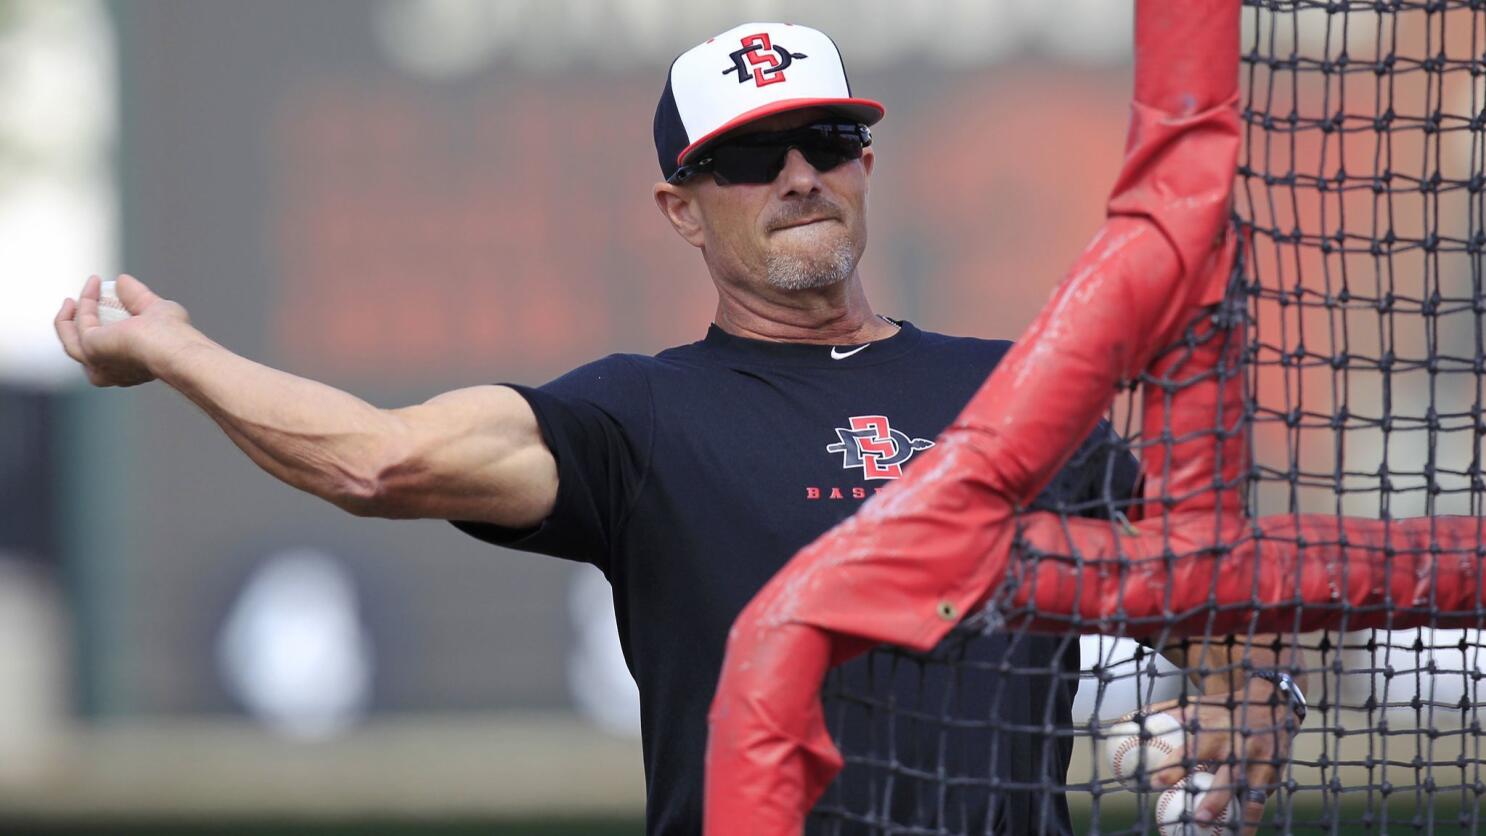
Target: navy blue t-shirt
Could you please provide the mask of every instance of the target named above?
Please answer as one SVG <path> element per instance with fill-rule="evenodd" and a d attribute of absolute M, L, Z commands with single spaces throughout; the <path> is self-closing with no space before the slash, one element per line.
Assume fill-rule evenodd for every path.
<path fill-rule="evenodd" d="M 898 334 L 862 347 L 774 343 L 738 338 L 712 326 L 704 340 L 650 356 L 616 355 L 591 363 L 539 388 L 513 387 L 528 400 L 559 468 L 556 508 L 540 526 L 520 532 L 484 524 L 456 523 L 464 531 L 495 544 L 594 564 L 611 580 L 624 657 L 639 686 L 647 789 L 647 831 L 658 836 L 692 836 L 700 832 L 707 717 L 730 626 L 744 605 L 796 551 L 857 510 L 864 500 L 899 477 L 962 409 L 1011 344 L 923 332 L 904 321 Z M 871 697 L 827 714 L 850 762 L 829 797 L 844 813 L 811 828 L 821 832 L 855 832 L 867 815 L 903 822 L 946 815 L 913 798 L 912 777 L 945 761 L 1000 784 L 954 804 L 965 832 L 1028 832 L 1069 829 L 1062 796 L 1008 790 L 1063 782 L 1071 749 L 1069 736 L 1043 734 L 1050 723 L 1068 724 L 1079 664 L 1076 638 L 992 634 L 956 651 L 973 661 L 940 667 L 862 659 L 837 676 L 854 690 L 910 691 L 937 707 L 941 690 L 955 690 L 958 710 L 992 715 L 984 735 L 956 734 L 955 752 L 888 742 L 870 726 L 883 720 Z M 1066 470 L 1044 496 L 1071 501 L 1130 491 L 1134 463 L 1087 457 Z M 882 796 L 873 767 L 903 773 L 889 797 Z"/>

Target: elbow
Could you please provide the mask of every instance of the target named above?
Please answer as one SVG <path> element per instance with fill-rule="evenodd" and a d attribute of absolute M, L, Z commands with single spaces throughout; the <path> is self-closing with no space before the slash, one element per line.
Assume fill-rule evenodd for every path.
<path fill-rule="evenodd" d="M 398 519 L 408 517 L 405 486 L 407 480 L 401 476 L 406 473 L 404 457 L 385 451 L 370 457 L 364 467 L 339 469 L 327 499 L 343 510 L 357 517 Z"/>
<path fill-rule="evenodd" d="M 326 497 L 331 503 L 354 516 L 366 518 L 389 518 L 396 516 L 390 512 L 393 506 L 389 500 L 384 486 L 377 480 L 348 479 Z"/>

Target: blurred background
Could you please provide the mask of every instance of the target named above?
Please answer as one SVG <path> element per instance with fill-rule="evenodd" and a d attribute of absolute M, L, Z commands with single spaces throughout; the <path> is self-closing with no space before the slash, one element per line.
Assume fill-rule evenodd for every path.
<path fill-rule="evenodd" d="M 696 42 L 745 20 L 786 19 L 823 28 L 841 44 L 856 92 L 883 100 L 865 276 L 877 310 L 935 331 L 1014 338 L 1098 224 L 1122 146 L 1129 87 L 1130 4 L 1093 0 L 717 2 L 634 0 L 0 0 L 0 341 L 0 832 L 449 832 L 640 833 L 643 796 L 633 687 L 619 657 L 606 582 L 591 568 L 492 549 L 441 523 L 358 520 L 262 475 L 190 404 L 157 384 L 126 391 L 92 391 L 56 345 L 50 318 L 89 273 L 131 272 L 188 307 L 200 329 L 242 355 L 332 384 L 389 407 L 415 403 L 450 388 L 500 380 L 539 383 L 608 352 L 651 352 L 703 336 L 715 298 L 701 261 L 653 209 L 651 117 L 670 59 Z"/>
<path fill-rule="evenodd" d="M 125 391 L 92 391 L 56 344 L 50 319 L 90 273 L 131 272 L 187 306 L 204 332 L 241 354 L 396 407 L 477 382 L 541 382 L 609 352 L 652 352 L 703 336 L 715 298 L 701 261 L 654 210 L 651 117 L 670 59 L 693 44 L 745 20 L 785 19 L 820 27 L 839 42 L 857 92 L 883 101 L 864 276 L 877 310 L 936 331 L 1010 339 L 1022 330 L 1097 225 L 1121 155 L 1129 93 L 1130 3 L 1107 0 L 826 0 L 822 2 L 609 0 L 0 0 L 0 373 L 0 833 L 640 833 L 643 795 L 634 688 L 620 658 L 607 585 L 595 569 L 488 547 L 441 523 L 358 520 L 264 476 L 185 400 L 156 384 Z M 1369 427 L 1349 432 L 1351 463 L 1396 476 L 1394 486 L 1298 491 L 1290 479 L 1258 487 L 1261 509 L 1480 513 L 1477 489 L 1460 474 L 1414 475 L 1408 462 L 1435 455 L 1469 457 L 1479 444 L 1469 433 L 1379 435 Z M 1340 703 L 1406 707 L 1419 693 L 1452 705 L 1479 676 L 1476 633 L 1364 636 L 1337 677 Z M 1175 687 L 1172 668 L 1147 676 L 1127 642 L 1085 637 L 1085 666 L 1099 663 L 1130 692 L 1081 690 L 1075 715 L 1114 717 Z M 1301 440 L 1258 420 L 1256 457 L 1265 465 L 1331 474 L 1340 436 L 1327 427 Z M 1378 43 L 1376 25 L 1333 34 L 1322 10 L 1308 10 L 1252 41 L 1314 54 Z M 1460 180 L 1483 167 L 1474 145 L 1457 136 L 1429 157 L 1420 140 L 1399 139 L 1399 153 Z M 1400 292 L 1430 281 L 1476 299 L 1468 264 L 1400 263 Z M 1317 223 L 1338 198 L 1301 195 L 1293 208 L 1239 207 L 1275 230 Z M 1325 169 L 1328 140 L 1304 139 L 1287 151 L 1262 147 L 1272 171 Z M 1448 232 L 1472 215 L 1453 203 L 1431 211 L 1399 197 L 1401 236 L 1428 222 Z M 1402 378 L 1397 416 L 1435 406 L 1433 378 Z M 1275 404 L 1299 385 L 1297 375 L 1261 369 L 1258 388 Z M 1477 112 L 1479 79 L 1443 91 L 1451 112 Z M 1437 402 L 1473 404 L 1478 373 L 1468 369 Z M 1312 72 L 1292 93 L 1308 112 L 1331 88 Z M 1437 354 L 1420 327 L 1403 326 L 1398 350 Z M 1400 113 L 1420 112 L 1430 98 L 1401 81 Z M 1332 257 L 1298 254 L 1297 271 L 1327 276 Z M 1311 406 L 1335 415 L 1321 380 L 1307 371 Z M 1469 28 L 1454 28 L 1447 48 L 1475 56 Z M 1427 35 L 1404 25 L 1395 36 L 1417 52 Z M 1284 328 L 1282 315 L 1260 309 L 1260 331 Z M 1359 405 L 1378 387 L 1358 375 Z"/>

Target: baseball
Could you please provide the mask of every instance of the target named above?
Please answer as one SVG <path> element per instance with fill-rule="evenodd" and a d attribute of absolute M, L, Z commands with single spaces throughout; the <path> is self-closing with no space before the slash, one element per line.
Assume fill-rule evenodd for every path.
<path fill-rule="evenodd" d="M 1104 737 L 1105 761 L 1112 775 L 1128 789 L 1139 789 L 1142 776 L 1148 781 L 1150 776 L 1161 767 L 1179 762 L 1184 741 L 1184 730 L 1179 720 L 1168 713 L 1155 713 L 1144 717 L 1143 723 L 1145 734 L 1142 738 L 1142 723 L 1134 721 L 1126 721 L 1110 726 Z"/>
<path fill-rule="evenodd" d="M 104 281 L 101 286 L 98 307 L 98 315 L 100 323 L 105 325 L 127 319 L 132 316 L 117 296 L 116 281 Z"/>
<path fill-rule="evenodd" d="M 1239 810 L 1235 799 L 1230 798 L 1228 805 L 1208 824 L 1199 825 L 1192 821 L 1192 816 L 1213 784 L 1214 776 L 1204 772 L 1194 772 L 1161 794 L 1157 802 L 1156 819 L 1161 836 L 1222 836 L 1231 832 L 1230 824 L 1239 821 Z"/>

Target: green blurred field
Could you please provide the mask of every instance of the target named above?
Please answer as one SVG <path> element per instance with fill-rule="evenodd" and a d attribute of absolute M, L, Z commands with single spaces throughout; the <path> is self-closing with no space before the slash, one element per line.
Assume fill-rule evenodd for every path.
<path fill-rule="evenodd" d="M 1289 812 L 1287 826 L 1282 827 L 1275 803 L 1271 802 L 1261 833 L 1332 834 L 1339 836 L 1361 836 L 1365 834 L 1407 834 L 1418 833 L 1441 834 L 1477 833 L 1486 822 L 1481 805 L 1477 805 L 1474 815 L 1463 826 L 1459 820 L 1464 807 L 1456 803 L 1440 802 L 1432 805 L 1432 817 L 1412 803 L 1412 799 L 1394 799 L 1387 808 L 1387 823 L 1361 824 L 1368 807 L 1363 803 L 1351 803 L 1324 810 L 1319 803 L 1294 805 Z M 1099 832 L 1106 834 L 1141 833 L 1154 832 L 1153 817 L 1147 814 L 1143 827 L 1138 811 L 1127 804 L 1107 805 L 1099 819 Z M 1089 807 L 1085 798 L 1083 805 L 1074 805 L 1074 833 L 1095 833 Z M 1372 811 L 1374 817 L 1380 816 L 1381 810 L 1376 804 Z"/>

